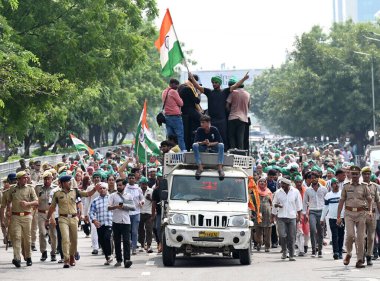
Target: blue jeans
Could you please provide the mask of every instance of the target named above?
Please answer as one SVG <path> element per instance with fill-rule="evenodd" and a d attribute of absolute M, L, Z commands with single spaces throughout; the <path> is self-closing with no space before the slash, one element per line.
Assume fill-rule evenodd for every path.
<path fill-rule="evenodd" d="M 133 250 L 137 248 L 138 232 L 139 225 L 140 219 L 140 214 L 136 214 L 134 215 L 130 215 L 131 227 L 131 242 L 132 250 Z"/>
<path fill-rule="evenodd" d="M 195 160 L 197 165 L 201 165 L 200 152 L 205 152 L 218 153 L 218 164 L 223 164 L 224 160 L 224 144 L 222 143 L 218 143 L 218 144 L 214 146 L 208 147 L 205 145 L 199 145 L 198 143 L 194 143 L 193 145 L 193 149 Z"/>
<path fill-rule="evenodd" d="M 182 151 L 186 150 L 186 146 L 184 140 L 184 129 L 182 119 L 183 118 L 179 115 L 165 115 L 166 123 L 166 128 L 167 136 L 168 136 L 172 135 L 177 137 L 178 143 L 179 146 Z"/>

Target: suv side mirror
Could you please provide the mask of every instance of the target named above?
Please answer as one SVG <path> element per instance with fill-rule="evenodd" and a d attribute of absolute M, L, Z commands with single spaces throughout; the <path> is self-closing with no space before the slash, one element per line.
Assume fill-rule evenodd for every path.
<path fill-rule="evenodd" d="M 160 197 L 162 198 L 159 198 L 163 201 L 166 201 L 168 198 L 168 190 L 162 190 L 161 192 L 161 196 Z"/>
<path fill-rule="evenodd" d="M 159 182 L 159 186 L 161 190 L 161 191 L 166 190 L 167 192 L 168 188 L 168 184 L 167 179 L 161 179 Z"/>

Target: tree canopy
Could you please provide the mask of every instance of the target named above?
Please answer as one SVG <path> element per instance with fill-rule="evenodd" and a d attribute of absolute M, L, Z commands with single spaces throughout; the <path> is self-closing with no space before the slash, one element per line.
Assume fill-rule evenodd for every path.
<path fill-rule="evenodd" d="M 364 23 L 356 24 L 349 21 L 345 23 L 335 23 L 327 34 L 318 26 L 313 27 L 311 31 L 298 36 L 294 43 L 295 50 L 290 53 L 285 63 L 278 69 L 269 69 L 256 79 L 250 89 L 252 93 L 252 111 L 275 133 L 284 134 L 299 137 L 313 137 L 328 136 L 332 138 L 344 136 L 349 136 L 360 145 L 364 142 L 367 131 L 372 129 L 371 59 L 373 59 L 375 74 L 375 93 L 379 93 L 380 89 L 379 81 L 380 73 L 380 45 L 377 41 L 365 39 L 371 32 L 380 33 L 380 24 Z M 376 108 L 380 109 L 380 100 L 376 98 Z M 355 53 L 360 52 L 369 53 L 368 57 Z"/>
<path fill-rule="evenodd" d="M 0 137 L 6 146 L 7 154 L 5 158 L 11 154 L 13 149 L 23 143 L 26 156 L 32 143 L 39 143 L 43 152 L 52 148 L 55 152 L 59 146 L 63 147 L 67 145 L 70 132 L 88 141 L 90 145 L 96 147 L 108 143 L 108 133 L 114 134 L 112 145 L 122 143 L 127 133 L 134 131 L 144 100 L 148 99 L 150 106 L 154 108 L 160 103 L 160 93 L 165 86 L 165 81 L 161 75 L 158 56 L 153 43 L 158 34 L 152 22 L 158 13 L 155 0 L 82 0 L 32 1 L 0 0 Z"/>

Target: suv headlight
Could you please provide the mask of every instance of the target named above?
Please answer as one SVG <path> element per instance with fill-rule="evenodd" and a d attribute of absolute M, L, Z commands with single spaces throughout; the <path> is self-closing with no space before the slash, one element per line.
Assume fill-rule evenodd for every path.
<path fill-rule="evenodd" d="M 170 224 L 181 225 L 188 225 L 189 223 L 189 219 L 188 215 L 184 214 L 176 213 L 174 213 L 169 215 L 169 222 Z"/>
<path fill-rule="evenodd" d="M 228 226 L 233 227 L 247 227 L 248 225 L 248 215 L 240 215 L 238 216 L 234 216 L 230 217 L 229 221 Z"/>

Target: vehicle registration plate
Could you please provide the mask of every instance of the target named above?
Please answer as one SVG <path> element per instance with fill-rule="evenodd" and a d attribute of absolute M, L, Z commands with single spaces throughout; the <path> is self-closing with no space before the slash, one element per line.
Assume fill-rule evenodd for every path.
<path fill-rule="evenodd" d="M 199 233 L 199 237 L 202 238 L 212 238 L 219 237 L 219 232 L 215 231 L 200 231 Z"/>

